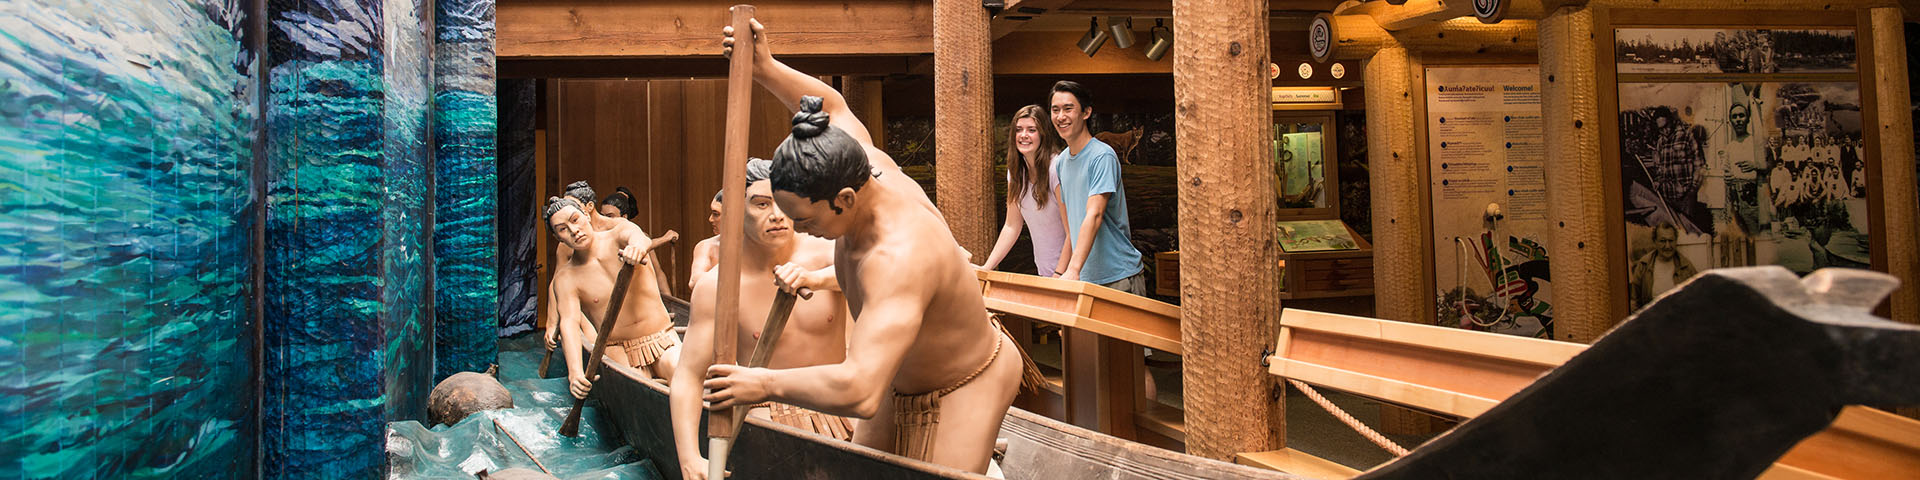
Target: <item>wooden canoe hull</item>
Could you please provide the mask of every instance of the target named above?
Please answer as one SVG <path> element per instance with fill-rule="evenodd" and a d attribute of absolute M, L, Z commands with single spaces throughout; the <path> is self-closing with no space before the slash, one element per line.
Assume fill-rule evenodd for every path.
<path fill-rule="evenodd" d="M 1007 478 L 1050 480 L 1083 479 L 1142 480 L 1153 479 L 1200 480 L 1304 479 L 1297 476 L 1202 458 L 1130 442 L 1042 417 L 1019 409 L 1010 409 L 999 436 L 1008 440 L 1008 450 L 1001 466 Z M 728 463 L 734 480 L 771 479 L 987 479 L 981 475 L 901 457 L 847 442 L 834 440 L 761 419 L 749 418 L 737 437 Z M 666 387 L 629 368 L 609 363 L 592 391 L 620 438 L 651 460 L 666 478 L 677 478 L 679 466 L 673 443 Z"/>

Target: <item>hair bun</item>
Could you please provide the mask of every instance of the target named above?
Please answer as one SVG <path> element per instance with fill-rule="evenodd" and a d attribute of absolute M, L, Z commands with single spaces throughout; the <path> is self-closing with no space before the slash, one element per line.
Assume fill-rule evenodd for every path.
<path fill-rule="evenodd" d="M 830 115 L 823 111 L 823 98 L 815 96 L 803 96 L 801 100 L 801 109 L 792 116 L 792 135 L 797 139 L 803 139 L 817 136 L 826 131 L 829 126 Z"/>

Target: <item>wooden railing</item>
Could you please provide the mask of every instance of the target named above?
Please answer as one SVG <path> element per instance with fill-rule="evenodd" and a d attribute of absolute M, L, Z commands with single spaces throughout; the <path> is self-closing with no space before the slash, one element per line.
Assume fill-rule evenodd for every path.
<path fill-rule="evenodd" d="M 1587 345 L 1368 318 L 1286 309 L 1281 316 L 1281 332 L 1268 370 L 1275 375 L 1375 399 L 1462 418 L 1475 417 L 1586 349 Z M 1920 422 L 1877 410 L 1858 406 L 1846 408 L 1830 427 L 1802 441 L 1760 476 L 1764 479 L 1893 478 L 1920 472 Z M 1270 458 L 1287 458 L 1286 452 L 1241 453 L 1239 463 L 1271 467 Z M 1359 472 L 1332 472 L 1318 478 L 1343 478 Z M 1313 475 L 1280 467 L 1285 472 Z"/>

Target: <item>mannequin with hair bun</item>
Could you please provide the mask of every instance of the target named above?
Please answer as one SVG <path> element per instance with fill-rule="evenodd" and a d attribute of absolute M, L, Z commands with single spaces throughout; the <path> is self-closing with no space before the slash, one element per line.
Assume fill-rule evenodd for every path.
<path fill-rule="evenodd" d="M 704 385 L 712 409 L 773 401 L 836 415 L 863 418 L 853 438 L 866 446 L 979 474 L 986 472 L 1001 422 L 1023 380 L 1043 381 L 1016 343 L 987 314 L 975 270 L 927 195 L 885 152 L 874 147 L 866 129 L 852 114 L 841 95 L 823 82 L 773 59 L 763 27 L 754 20 L 754 79 L 794 111 L 791 135 L 775 149 L 770 170 L 773 200 L 792 222 L 795 231 L 834 240 L 836 280 L 853 314 L 844 362 L 793 369 L 748 368 L 714 364 Z M 734 38 L 730 26 L 722 43 L 730 54 Z"/>

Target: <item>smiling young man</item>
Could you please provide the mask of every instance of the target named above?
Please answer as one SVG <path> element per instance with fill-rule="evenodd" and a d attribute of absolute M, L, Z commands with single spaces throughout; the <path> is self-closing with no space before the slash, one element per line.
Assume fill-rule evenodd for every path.
<path fill-rule="evenodd" d="M 793 288 L 810 288 L 815 292 L 812 299 L 797 299 L 770 358 L 767 368 L 784 369 L 840 363 L 846 358 L 845 307 L 833 270 L 834 242 L 794 232 L 786 215 L 775 204 L 769 179 L 771 162 L 754 158 L 748 163 L 742 269 L 736 352 L 752 354 L 762 334 L 777 291 L 774 280 L 776 276 Z M 695 385 L 702 381 L 713 362 L 713 332 L 718 302 L 717 271 L 706 272 L 691 295 L 692 314 L 672 384 Z M 670 397 L 673 432 L 683 480 L 705 479 L 708 461 L 701 454 L 700 422 L 705 412 L 701 404 L 702 391 L 697 388 L 673 388 Z M 752 413 L 796 428 L 843 440 L 851 439 L 853 425 L 849 419 L 782 403 L 770 403 Z"/>
<path fill-rule="evenodd" d="M 549 199 L 544 215 L 553 234 L 574 253 L 557 266 L 552 280 L 553 308 L 559 318 L 559 331 L 567 365 L 570 391 L 576 398 L 586 398 L 592 382 L 585 376 L 582 349 L 594 344 L 600 334 L 608 335 L 609 347 L 604 354 L 615 361 L 646 371 L 655 378 L 667 379 L 671 375 L 679 347 L 671 319 L 661 299 L 658 281 L 652 271 L 657 263 L 642 261 L 653 244 L 673 241 L 677 235 L 670 232 L 659 239 L 651 239 L 630 223 L 607 230 L 597 230 L 591 224 L 591 215 L 585 206 L 573 198 L 554 197 Z M 609 332 L 598 332 L 597 324 L 607 312 L 619 270 L 628 263 L 636 269 L 621 306 L 618 321 Z"/>
<path fill-rule="evenodd" d="M 1141 255 L 1131 242 L 1131 232 L 1119 160 L 1113 149 L 1090 134 L 1087 124 L 1092 115 L 1091 96 L 1086 88 L 1073 81 L 1055 82 L 1051 90 L 1049 109 L 1054 126 L 1068 146 L 1055 159 L 1062 199 L 1067 215 L 1067 230 L 1072 239 L 1072 252 L 1065 271 L 1060 272 L 1061 278 L 1090 282 L 1141 296 L 1147 295 Z"/>
<path fill-rule="evenodd" d="M 835 271 L 854 319 L 846 359 L 837 363 L 779 370 L 722 365 L 709 367 L 706 398 L 714 409 L 776 401 L 833 414 L 872 419 L 858 423 L 854 438 L 858 443 L 901 455 L 974 472 L 986 472 L 999 426 L 1023 378 L 1019 348 L 996 328 L 986 312 L 975 270 L 957 251 L 959 246 L 918 185 L 901 174 L 891 158 L 872 144 L 870 135 L 832 88 L 773 59 L 758 21 L 753 26 L 755 80 L 796 111 L 791 135 L 775 151 L 771 175 L 774 201 L 793 220 L 796 230 L 835 240 Z M 734 38 L 730 27 L 723 42 L 730 49 Z"/>

